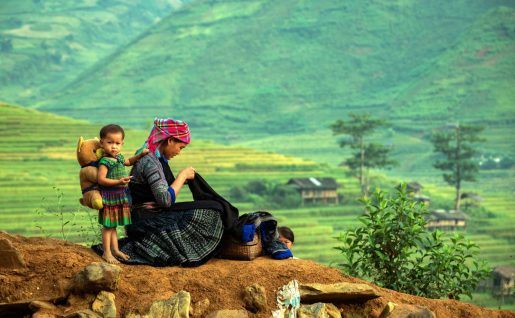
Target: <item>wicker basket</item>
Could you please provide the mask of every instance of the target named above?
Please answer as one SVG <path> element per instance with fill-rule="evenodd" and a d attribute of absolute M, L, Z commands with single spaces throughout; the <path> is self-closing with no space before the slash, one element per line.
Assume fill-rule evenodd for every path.
<path fill-rule="evenodd" d="M 257 257 L 262 255 L 262 248 L 261 237 L 259 231 L 255 233 L 254 238 L 251 242 L 244 243 L 237 240 L 231 237 L 230 235 L 224 239 L 223 247 L 219 258 L 229 259 L 244 260 L 252 260 Z"/>

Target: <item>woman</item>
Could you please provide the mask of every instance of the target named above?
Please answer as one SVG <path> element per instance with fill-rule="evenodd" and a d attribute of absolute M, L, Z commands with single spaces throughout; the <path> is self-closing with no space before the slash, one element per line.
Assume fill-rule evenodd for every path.
<path fill-rule="evenodd" d="M 193 167 L 184 168 L 175 178 L 168 164 L 168 160 L 180 154 L 190 141 L 190 133 L 186 122 L 170 119 L 155 119 L 151 133 L 142 149 L 149 148 L 149 154 L 138 161 L 133 167 L 129 186 L 132 198 L 131 214 L 133 224 L 126 227 L 128 237 L 120 242 L 121 250 L 129 256 L 128 263 L 147 264 L 157 266 L 177 265 L 188 266 L 197 266 L 203 264 L 218 252 L 224 230 L 224 223 L 227 230 L 237 217 L 238 211 L 215 193 L 195 171 Z M 175 203 L 186 182 L 193 191 L 194 202 Z"/>

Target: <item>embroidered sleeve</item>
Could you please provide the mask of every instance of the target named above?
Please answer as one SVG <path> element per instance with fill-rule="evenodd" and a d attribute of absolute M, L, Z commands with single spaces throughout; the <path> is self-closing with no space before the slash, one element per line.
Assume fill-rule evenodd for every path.
<path fill-rule="evenodd" d="M 172 197 L 169 191 L 169 186 L 165 178 L 161 165 L 156 157 L 152 155 L 147 155 L 141 159 L 140 165 L 142 168 L 141 172 L 143 177 L 149 185 L 157 204 L 164 207 L 169 207 L 172 203 Z"/>

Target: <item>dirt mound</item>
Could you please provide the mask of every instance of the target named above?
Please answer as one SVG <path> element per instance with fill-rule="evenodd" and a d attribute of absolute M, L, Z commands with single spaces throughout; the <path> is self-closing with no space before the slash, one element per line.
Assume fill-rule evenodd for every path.
<path fill-rule="evenodd" d="M 268 312 L 260 314 L 248 314 L 252 317 L 271 317 L 271 311 L 276 309 L 275 296 L 277 289 L 293 279 L 303 283 L 328 283 L 345 282 L 364 283 L 375 287 L 382 297 L 359 304 L 337 304 L 344 317 L 349 317 L 351 313 L 358 316 L 377 317 L 388 302 L 422 305 L 432 310 L 439 318 L 446 317 L 515 317 L 515 312 L 491 310 L 453 300 L 436 300 L 413 296 L 378 287 L 368 282 L 344 275 L 338 270 L 305 260 L 287 260 L 279 261 L 264 257 L 260 257 L 253 261 L 238 261 L 213 259 L 206 264 L 196 268 L 135 266 L 121 265 L 122 272 L 118 290 L 115 292 L 118 315 L 122 317 L 129 312 L 146 313 L 153 301 L 167 298 L 183 289 L 191 294 L 192 304 L 207 297 L 210 301 L 209 311 L 221 309 L 243 309 L 242 292 L 244 287 L 257 283 L 266 288 L 268 303 Z M 62 296 L 73 275 L 92 262 L 98 262 L 102 259 L 88 248 L 60 240 L 44 238 L 28 238 L 0 233 L 0 239 L 7 238 L 22 255 L 26 263 L 26 268 L 18 269 L 0 268 L 0 303 L 10 303 L 23 300 L 54 299 Z"/>

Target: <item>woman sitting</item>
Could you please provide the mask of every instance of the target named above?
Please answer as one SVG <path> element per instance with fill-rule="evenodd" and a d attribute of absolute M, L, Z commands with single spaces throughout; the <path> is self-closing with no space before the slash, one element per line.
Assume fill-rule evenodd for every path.
<path fill-rule="evenodd" d="M 167 161 L 180 154 L 183 149 L 187 147 L 190 141 L 190 133 L 186 122 L 170 119 L 155 119 L 153 128 L 145 144 L 141 149 L 148 148 L 150 153 L 136 163 L 131 172 L 132 179 L 129 185 L 132 198 L 132 224 L 126 226 L 127 238 L 120 242 L 121 250 L 130 257 L 125 263 L 147 264 L 157 266 L 168 266 L 172 265 L 195 266 L 203 264 L 218 252 L 225 227 L 227 230 L 238 217 L 238 211 L 226 201 L 215 193 L 195 171 L 193 167 L 184 168 L 175 178 Z M 195 201 L 175 203 L 186 181 L 188 182 Z"/>

